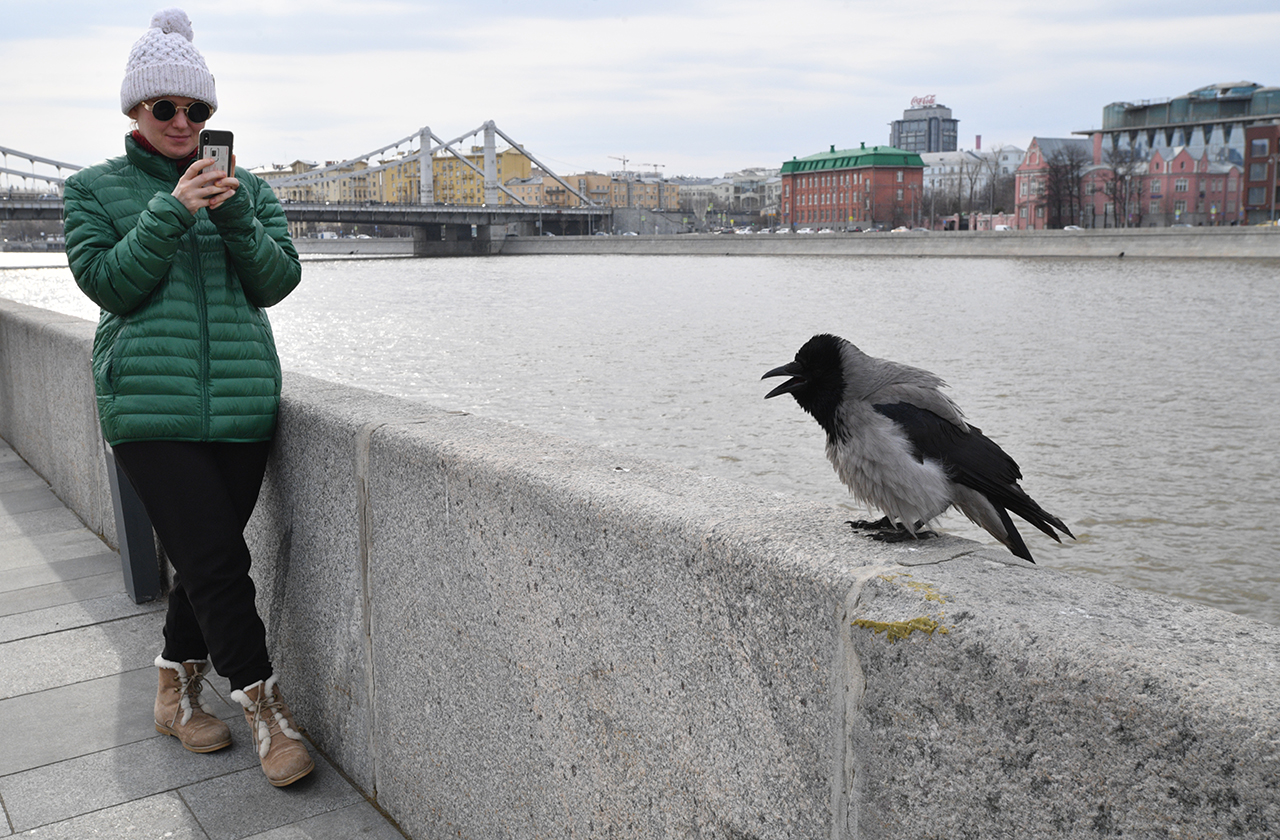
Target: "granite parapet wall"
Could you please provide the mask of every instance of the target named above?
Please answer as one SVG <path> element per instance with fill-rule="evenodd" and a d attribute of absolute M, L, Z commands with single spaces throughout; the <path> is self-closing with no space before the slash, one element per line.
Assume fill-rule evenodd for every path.
<path fill-rule="evenodd" d="M 52 486 L 55 492 L 86 524 L 114 547 L 118 546 L 102 438 L 99 428 L 90 360 L 95 324 L 81 319 L 0 299 L 0 435 Z"/>
<path fill-rule="evenodd" d="M 413 837 L 987 838 L 1276 836 L 1280 831 L 1280 629 L 1202 607 L 1023 564 L 1004 553 L 951 537 L 901 546 L 869 543 L 844 526 L 838 511 L 537 433 L 298 375 L 287 375 L 280 427 L 261 502 L 249 527 L 259 599 L 283 686 L 312 740 Z M 105 479 L 87 375 L 92 326 L 0 301 L 0 432 L 87 521 L 110 525 L 100 510 Z"/>

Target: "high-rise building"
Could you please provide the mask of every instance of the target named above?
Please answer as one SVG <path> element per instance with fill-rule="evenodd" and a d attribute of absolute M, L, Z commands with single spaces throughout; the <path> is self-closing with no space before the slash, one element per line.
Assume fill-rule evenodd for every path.
<path fill-rule="evenodd" d="M 908 151 L 919 153 L 948 152 L 957 150 L 958 120 L 953 118 L 950 108 L 936 104 L 935 96 L 930 96 L 912 98 L 911 107 L 903 111 L 903 119 L 891 122 L 890 146 Z"/>
<path fill-rule="evenodd" d="M 1245 131 L 1246 144 L 1243 171 L 1247 180 L 1245 195 L 1246 221 L 1250 224 L 1258 224 L 1275 221 L 1280 203 L 1280 181 L 1277 177 L 1277 171 L 1280 166 L 1280 122 L 1274 121 L 1266 124 L 1247 127 Z"/>
<path fill-rule="evenodd" d="M 1144 160 L 1157 151 L 1168 157 L 1184 146 L 1197 158 L 1207 153 L 1213 160 L 1242 164 L 1245 160 L 1247 127 L 1275 122 L 1280 116 L 1280 87 L 1264 87 L 1256 83 L 1243 81 L 1208 85 L 1183 95 L 1164 100 L 1112 103 L 1104 107 L 1102 118 L 1103 155 L 1120 150 L 1131 150 Z M 1087 137 L 1099 132 L 1097 128 L 1072 132 Z"/>

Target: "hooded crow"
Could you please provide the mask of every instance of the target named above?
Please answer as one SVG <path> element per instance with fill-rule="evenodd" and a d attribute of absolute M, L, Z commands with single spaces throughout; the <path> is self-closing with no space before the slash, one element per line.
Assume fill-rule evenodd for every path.
<path fill-rule="evenodd" d="M 946 386 L 940 377 L 925 370 L 869 356 L 839 336 L 820 334 L 807 341 L 790 363 L 766 372 L 762 378 L 791 377 L 768 393 L 766 399 L 788 393 L 821 425 L 827 435 L 827 455 L 841 480 L 859 501 L 884 511 L 886 518 L 875 525 L 913 536 L 952 505 L 1006 546 L 1015 556 L 1035 562 L 1008 515 L 1011 511 L 1060 543 L 1055 529 L 1075 538 L 1061 520 L 1045 511 L 1017 485 L 1022 473 L 1015 461 L 976 427 L 967 423 L 957 405 L 939 389 Z"/>

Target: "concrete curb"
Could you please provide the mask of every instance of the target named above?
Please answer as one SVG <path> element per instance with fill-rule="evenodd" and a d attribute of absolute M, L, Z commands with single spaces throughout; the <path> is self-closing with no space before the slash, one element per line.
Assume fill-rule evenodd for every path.
<path fill-rule="evenodd" d="M 262 609 L 292 705 L 322 749 L 412 836 L 643 836 L 719 838 L 1073 837 L 1092 834 L 1156 837 L 1272 837 L 1280 828 L 1280 630 L 1221 612 L 1034 567 L 954 537 L 892 547 L 868 542 L 845 527 L 835 511 L 647 461 L 616 462 L 616 454 L 487 420 L 290 374 L 267 488 L 249 529 Z M 83 404 L 71 409 L 56 436 L 33 429 L 61 399 L 52 392 L 87 366 L 90 329 L 73 341 L 43 338 L 47 312 L 0 301 L 0 433 L 23 455 L 30 446 L 58 494 L 89 506 L 95 495 L 68 486 L 97 479 L 91 448 L 73 442 L 97 435 Z"/>

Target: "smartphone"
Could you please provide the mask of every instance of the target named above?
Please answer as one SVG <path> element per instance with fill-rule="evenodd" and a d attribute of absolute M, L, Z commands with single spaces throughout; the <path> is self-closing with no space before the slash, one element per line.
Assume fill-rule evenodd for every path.
<path fill-rule="evenodd" d="M 199 137 L 199 158 L 214 158 L 215 162 L 211 167 L 225 172 L 229 175 L 235 175 L 231 166 L 233 146 L 233 133 L 229 131 L 211 130 L 200 130 Z"/>

